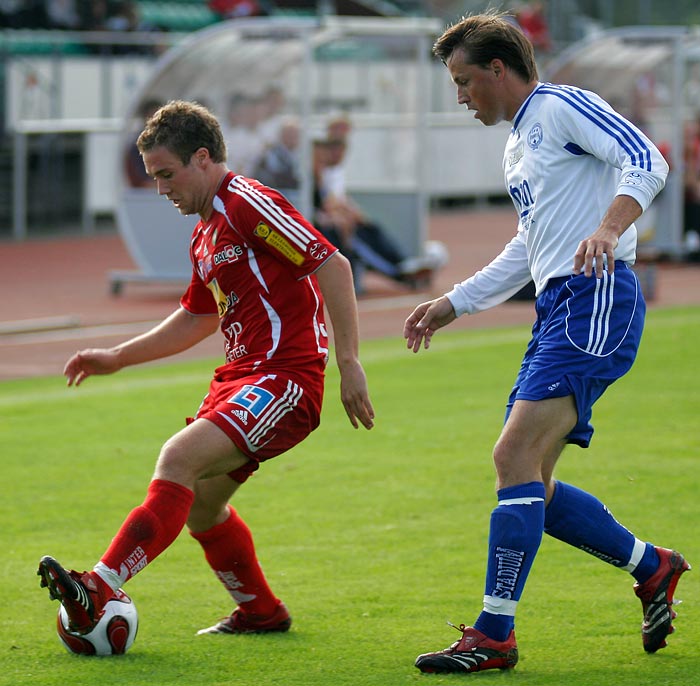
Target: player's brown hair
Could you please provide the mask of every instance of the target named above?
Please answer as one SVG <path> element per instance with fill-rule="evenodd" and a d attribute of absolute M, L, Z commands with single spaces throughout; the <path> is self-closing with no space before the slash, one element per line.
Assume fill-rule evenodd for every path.
<path fill-rule="evenodd" d="M 176 100 L 169 102 L 158 109 L 147 121 L 143 130 L 137 140 L 137 146 L 141 154 L 159 146 L 165 147 L 178 157 L 184 165 L 188 164 L 193 154 L 200 148 L 206 148 L 212 160 L 217 163 L 226 162 L 227 152 L 220 124 L 214 115 L 205 107 L 195 102 Z"/>
<path fill-rule="evenodd" d="M 492 11 L 486 13 L 464 17 L 458 22 L 448 27 L 433 45 L 433 54 L 445 64 L 456 48 L 464 49 L 466 62 L 485 68 L 495 59 L 499 59 L 528 83 L 539 78 L 532 44 L 517 26 L 508 18 L 508 14 Z"/>

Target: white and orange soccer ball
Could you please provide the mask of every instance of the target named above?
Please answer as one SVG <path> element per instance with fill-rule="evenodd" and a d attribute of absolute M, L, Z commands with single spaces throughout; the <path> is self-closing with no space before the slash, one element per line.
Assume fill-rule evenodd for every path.
<path fill-rule="evenodd" d="M 124 654 L 132 647 L 138 628 L 138 615 L 135 605 L 129 596 L 119 589 L 107 603 L 97 624 L 90 632 L 82 634 L 71 631 L 68 627 L 68 617 L 62 604 L 59 609 L 57 620 L 57 630 L 59 638 L 68 651 L 76 654 L 102 656 Z"/>

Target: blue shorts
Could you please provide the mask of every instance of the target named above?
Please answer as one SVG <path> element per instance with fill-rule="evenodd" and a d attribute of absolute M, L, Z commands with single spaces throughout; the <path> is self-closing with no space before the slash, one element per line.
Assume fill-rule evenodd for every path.
<path fill-rule="evenodd" d="M 506 420 L 516 399 L 539 400 L 573 395 L 578 413 L 578 422 L 567 437 L 567 441 L 587 448 L 594 430 L 590 422 L 593 405 L 606 388 L 630 369 L 636 356 L 643 328 L 646 307 L 636 275 L 627 264 L 617 261 L 612 275 L 604 273 L 601 279 L 579 275 L 552 279 L 536 301 L 537 319 L 519 372 L 507 404 Z"/>

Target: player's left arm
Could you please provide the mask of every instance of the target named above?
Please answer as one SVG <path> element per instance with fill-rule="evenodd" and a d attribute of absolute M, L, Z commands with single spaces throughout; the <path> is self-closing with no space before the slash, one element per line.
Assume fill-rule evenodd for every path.
<path fill-rule="evenodd" d="M 367 430 L 372 428 L 375 414 L 369 396 L 366 376 L 359 358 L 359 320 L 350 263 L 342 254 L 336 252 L 317 270 L 316 275 L 330 318 L 333 329 L 335 355 L 341 377 L 341 400 L 353 427 L 358 428 L 358 420 Z"/>
<path fill-rule="evenodd" d="M 577 110 L 569 108 L 565 111 L 566 117 L 562 117 L 561 126 L 576 144 L 605 163 L 620 170 L 615 196 L 599 225 L 591 235 L 579 243 L 574 259 L 574 274 L 583 272 L 587 277 L 594 273 L 600 278 L 605 268 L 611 274 L 614 270 L 614 252 L 622 235 L 641 214 L 648 209 L 655 197 L 664 187 L 669 169 L 668 164 L 659 150 L 644 132 L 611 108 L 606 102 L 594 94 L 590 94 L 593 116 L 585 117 Z M 602 258 L 605 254 L 605 264 Z"/>
<path fill-rule="evenodd" d="M 617 195 L 612 202 L 597 229 L 588 237 L 580 242 L 574 256 L 573 273 L 579 275 L 582 271 L 588 278 L 595 272 L 596 278 L 601 278 L 605 266 L 608 273 L 612 273 L 614 269 L 614 252 L 620 237 L 642 213 L 642 208 L 636 199 L 628 195 Z"/>

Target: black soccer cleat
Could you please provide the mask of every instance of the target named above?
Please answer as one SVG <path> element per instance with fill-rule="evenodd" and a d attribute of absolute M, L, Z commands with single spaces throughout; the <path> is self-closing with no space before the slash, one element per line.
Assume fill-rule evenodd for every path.
<path fill-rule="evenodd" d="M 468 673 L 481 671 L 489 669 L 512 669 L 518 661 L 518 652 L 514 630 L 505 641 L 495 641 L 474 628 L 463 625 L 457 627 L 463 634 L 461 639 L 449 647 L 441 651 L 423 654 L 416 659 L 415 665 L 420 671 L 428 673 Z"/>
<path fill-rule="evenodd" d="M 105 604 L 108 599 L 100 591 L 100 585 L 91 573 L 87 572 L 81 573 L 70 570 L 65 570 L 52 556 L 43 556 L 40 562 L 37 574 L 41 577 L 40 586 L 48 588 L 51 600 L 59 600 L 64 607 L 69 620 L 69 629 L 79 633 L 87 633 L 92 630 L 97 623 L 102 613 Z"/>

